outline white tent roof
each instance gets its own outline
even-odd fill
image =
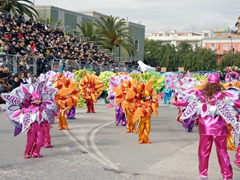
[[[154,67],[149,66],[145,64],[140,60],[139,59],[138,64],[139,66],[141,71],[143,72],[148,71],[156,71],[156,68]]]

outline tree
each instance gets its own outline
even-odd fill
[[[76,24],[78,28],[79,28],[81,32],[81,36],[84,37],[88,37],[88,40],[98,42],[100,41],[99,34],[99,28],[98,28],[94,26],[94,22],[81,22],[79,25],[78,23]]]
[[[14,14],[25,14],[30,17],[36,17],[38,16],[38,12],[35,10],[33,6],[34,6],[33,2],[29,0],[6,0],[2,1],[2,0],[0,2],[0,9],[4,11],[11,12]]]
[[[147,40],[146,38],[145,43],[145,55],[144,59],[146,63],[155,66],[167,67],[168,70],[173,71],[177,71],[178,67],[184,67],[185,70],[198,71],[202,70],[206,71],[215,70],[217,66],[217,54],[214,52],[208,49],[196,46],[196,47],[193,51],[193,49],[192,45],[185,42],[180,42],[176,48],[174,45],[164,44],[163,45],[161,41]]]
[[[109,49],[111,52],[114,48],[119,46],[122,47],[127,54],[131,56],[137,55],[136,54],[136,50],[133,42],[133,38],[131,32],[131,28],[127,27],[126,23],[124,19],[119,19],[119,17],[114,17],[110,15],[111,16],[101,16],[99,20],[95,20],[95,24],[99,30],[99,31],[104,48]]]
[[[144,63],[149,64],[149,65],[154,67],[160,64],[161,58],[161,56],[159,54],[159,49],[161,45],[162,47],[162,43],[159,41],[157,41],[145,39],[144,46]]]
[[[234,53],[230,52],[224,55],[222,60],[219,65],[219,69],[222,70],[227,66],[235,66],[240,67],[240,60],[239,62],[240,57],[240,53],[232,54]]]

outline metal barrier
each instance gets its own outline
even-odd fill
[[[126,72],[129,73],[133,70],[138,70],[139,67],[135,65],[127,66],[129,65],[120,64],[116,63],[112,64],[100,64],[92,63],[85,61],[72,60],[68,60],[62,59],[63,65],[63,69],[66,71],[70,71],[82,69],[91,69],[96,72],[97,75],[104,71]],[[8,67],[11,74],[17,74],[20,72],[30,72],[35,75],[38,73],[37,63],[38,59],[38,57],[33,58],[32,56],[11,55],[7,54],[0,54],[0,66],[3,67]],[[43,73],[48,71],[51,70],[57,72],[59,67],[59,63],[60,59],[56,59],[54,58],[50,60],[45,60],[44,65],[45,66],[42,70]]]

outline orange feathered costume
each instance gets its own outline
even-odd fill
[[[104,84],[101,79],[97,76],[93,74],[84,74],[80,82],[81,94],[86,101],[87,109],[87,113],[91,113],[89,112],[95,113],[94,104],[95,102],[96,104],[97,99],[101,94],[104,88]]]
[[[72,106],[77,106],[77,103],[80,98],[79,94],[80,90],[78,82],[73,82],[70,78],[66,78],[63,74],[59,74],[55,80],[54,81],[54,88],[55,86],[59,90],[56,96],[55,97],[55,101],[58,106],[59,110],[58,120],[59,124],[59,130],[65,129],[68,130],[68,126],[66,118],[66,112],[71,109]]]
[[[138,130],[139,139],[139,143],[152,143],[149,139],[150,130],[151,124],[150,120],[153,112],[157,117],[158,115],[158,110],[157,112],[158,105],[157,98],[158,100],[158,95],[152,86],[152,82],[144,83],[139,82],[135,79],[132,80],[127,80],[121,83],[117,88],[113,88],[114,93],[115,91],[116,97],[116,104],[121,104],[122,108],[125,113],[129,111],[133,113],[132,119],[128,119],[126,120],[131,122],[128,124],[132,124],[132,128],[127,126],[127,132],[133,129],[135,122],[139,121]]]

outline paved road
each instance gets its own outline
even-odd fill
[[[150,138],[153,143],[151,145],[145,144],[138,144],[138,135],[125,133],[126,128],[121,126],[115,126],[114,121],[114,109],[107,109],[101,98],[95,106],[97,114],[86,114],[86,108],[81,108],[77,109],[76,120],[68,120],[70,130],[66,131],[59,131],[56,123],[51,131],[53,148],[49,149],[42,148],[41,152],[45,157],[37,159],[24,159],[23,155],[26,139],[26,135],[22,134],[17,137],[13,137],[13,126],[4,115],[4,112],[0,112],[1,119],[0,124],[0,180],[14,180],[12,179],[24,180],[42,179],[43,180],[53,179],[60,180],[96,180],[100,179],[105,180],[122,180],[126,179],[139,180],[195,180],[198,174],[198,160],[197,156],[198,138],[198,128],[194,126],[194,132],[190,133],[185,132],[180,123],[175,120],[178,111],[170,105],[165,105],[160,102],[159,113],[159,118],[153,117]],[[209,176],[210,180],[222,180],[216,155],[215,147],[213,146],[212,154],[210,158],[210,163]],[[240,180],[240,169],[233,163],[235,152],[229,151],[234,173],[234,180]]]

